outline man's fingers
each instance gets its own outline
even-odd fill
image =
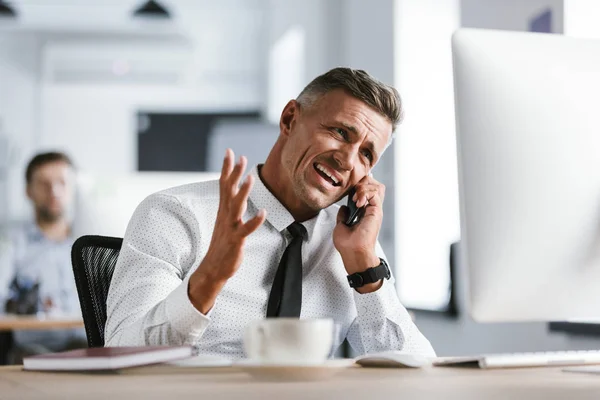
[[[231,215],[234,220],[240,220],[246,210],[248,196],[252,187],[254,182],[254,178],[252,175],[248,175],[237,193],[232,201],[231,210],[232,215]]]
[[[266,211],[262,210],[253,218],[245,223],[241,223],[242,218],[247,208],[247,199],[254,182],[254,177],[250,174],[240,187],[240,180],[244,173],[247,165],[247,157],[241,156],[238,162],[234,164],[234,153],[231,149],[227,149],[226,151],[220,178],[220,189],[221,195],[219,209],[219,214],[224,213],[221,217],[226,224],[234,223],[239,234],[244,237],[255,231],[266,220]]]
[[[234,154],[232,149],[228,148],[225,153],[221,174],[221,180],[222,180],[226,181],[231,173],[231,172],[233,168],[234,158]]]
[[[353,199],[357,204],[358,207],[362,207],[368,204],[372,204],[373,203],[369,200],[376,195],[378,195],[382,202],[384,197],[385,191],[385,186],[381,184],[369,184],[365,185],[358,187]]]
[[[245,170],[247,163],[247,159],[245,156],[241,156],[238,163],[234,163],[234,154],[231,149],[227,149],[222,169],[220,180],[220,201],[221,205],[226,205],[222,208],[228,209],[230,200],[238,191],[239,181]]]
[[[375,189],[369,188],[371,189],[364,190],[366,189],[363,189],[359,192],[354,197],[357,207],[363,207],[368,204],[367,203],[371,204],[370,203],[369,199],[379,192]]]
[[[229,206],[228,202],[229,200],[228,193],[229,193],[227,188],[228,184],[229,178],[232,172],[234,163],[234,154],[232,150],[228,148],[225,153],[225,157],[223,163],[221,174],[219,181],[220,197],[220,208],[227,210]]]
[[[370,198],[369,196],[368,202],[369,206],[381,207],[383,203],[383,201],[379,193],[380,192],[375,192]]]
[[[238,192],[238,188],[239,182],[245,170],[247,163],[247,159],[245,156],[241,156],[238,163],[234,167],[232,172],[229,177],[227,184],[227,188],[228,192],[233,196]]]
[[[266,218],[266,209],[262,209],[258,211],[256,216],[249,220],[242,226],[240,228],[240,233],[245,237],[251,234],[263,224]]]

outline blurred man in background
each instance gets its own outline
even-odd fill
[[[71,264],[70,253],[73,241],[68,214],[74,196],[75,174],[73,164],[67,155],[57,152],[50,152],[36,155],[29,163],[26,170],[26,193],[34,208],[35,220],[22,224],[3,233],[0,242],[0,311],[17,314],[72,315],[81,315]],[[65,330],[30,331],[20,330],[14,332],[15,353],[13,358],[17,361],[23,356],[87,346],[84,329]]]

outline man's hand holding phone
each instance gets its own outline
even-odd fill
[[[357,223],[349,226],[346,223],[350,215],[350,208],[343,205],[338,212],[337,223],[333,235],[334,245],[341,255],[348,274],[364,271],[369,268],[379,265],[380,261],[375,251],[378,235],[381,227],[383,216],[383,211],[382,207],[385,194],[385,186],[371,176],[365,176],[353,189],[354,194],[349,200],[354,201],[358,209],[363,208],[362,215]],[[381,285],[381,281],[371,285],[366,285],[358,290],[365,293],[377,290]]]

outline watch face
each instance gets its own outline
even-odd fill
[[[356,288],[354,287],[359,287],[363,286],[364,281],[361,275],[359,274],[353,274],[348,276],[348,280],[351,287]]]
[[[381,258],[381,262],[385,267],[385,271],[386,275],[385,277],[386,279],[390,279],[391,277],[391,271],[386,261],[382,259]]]

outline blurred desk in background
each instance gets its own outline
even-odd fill
[[[40,317],[35,315],[22,315],[0,314],[0,365],[6,365],[9,361],[9,353],[10,349],[13,345],[13,338],[12,331],[19,330],[44,330],[61,329],[80,328],[85,326],[81,317],[67,316],[44,316]]]
[[[40,317],[33,315],[5,315],[0,315],[0,331],[27,330],[67,329],[72,328],[79,328],[84,327],[83,320],[79,317],[58,316],[54,317],[50,316],[44,317]]]

